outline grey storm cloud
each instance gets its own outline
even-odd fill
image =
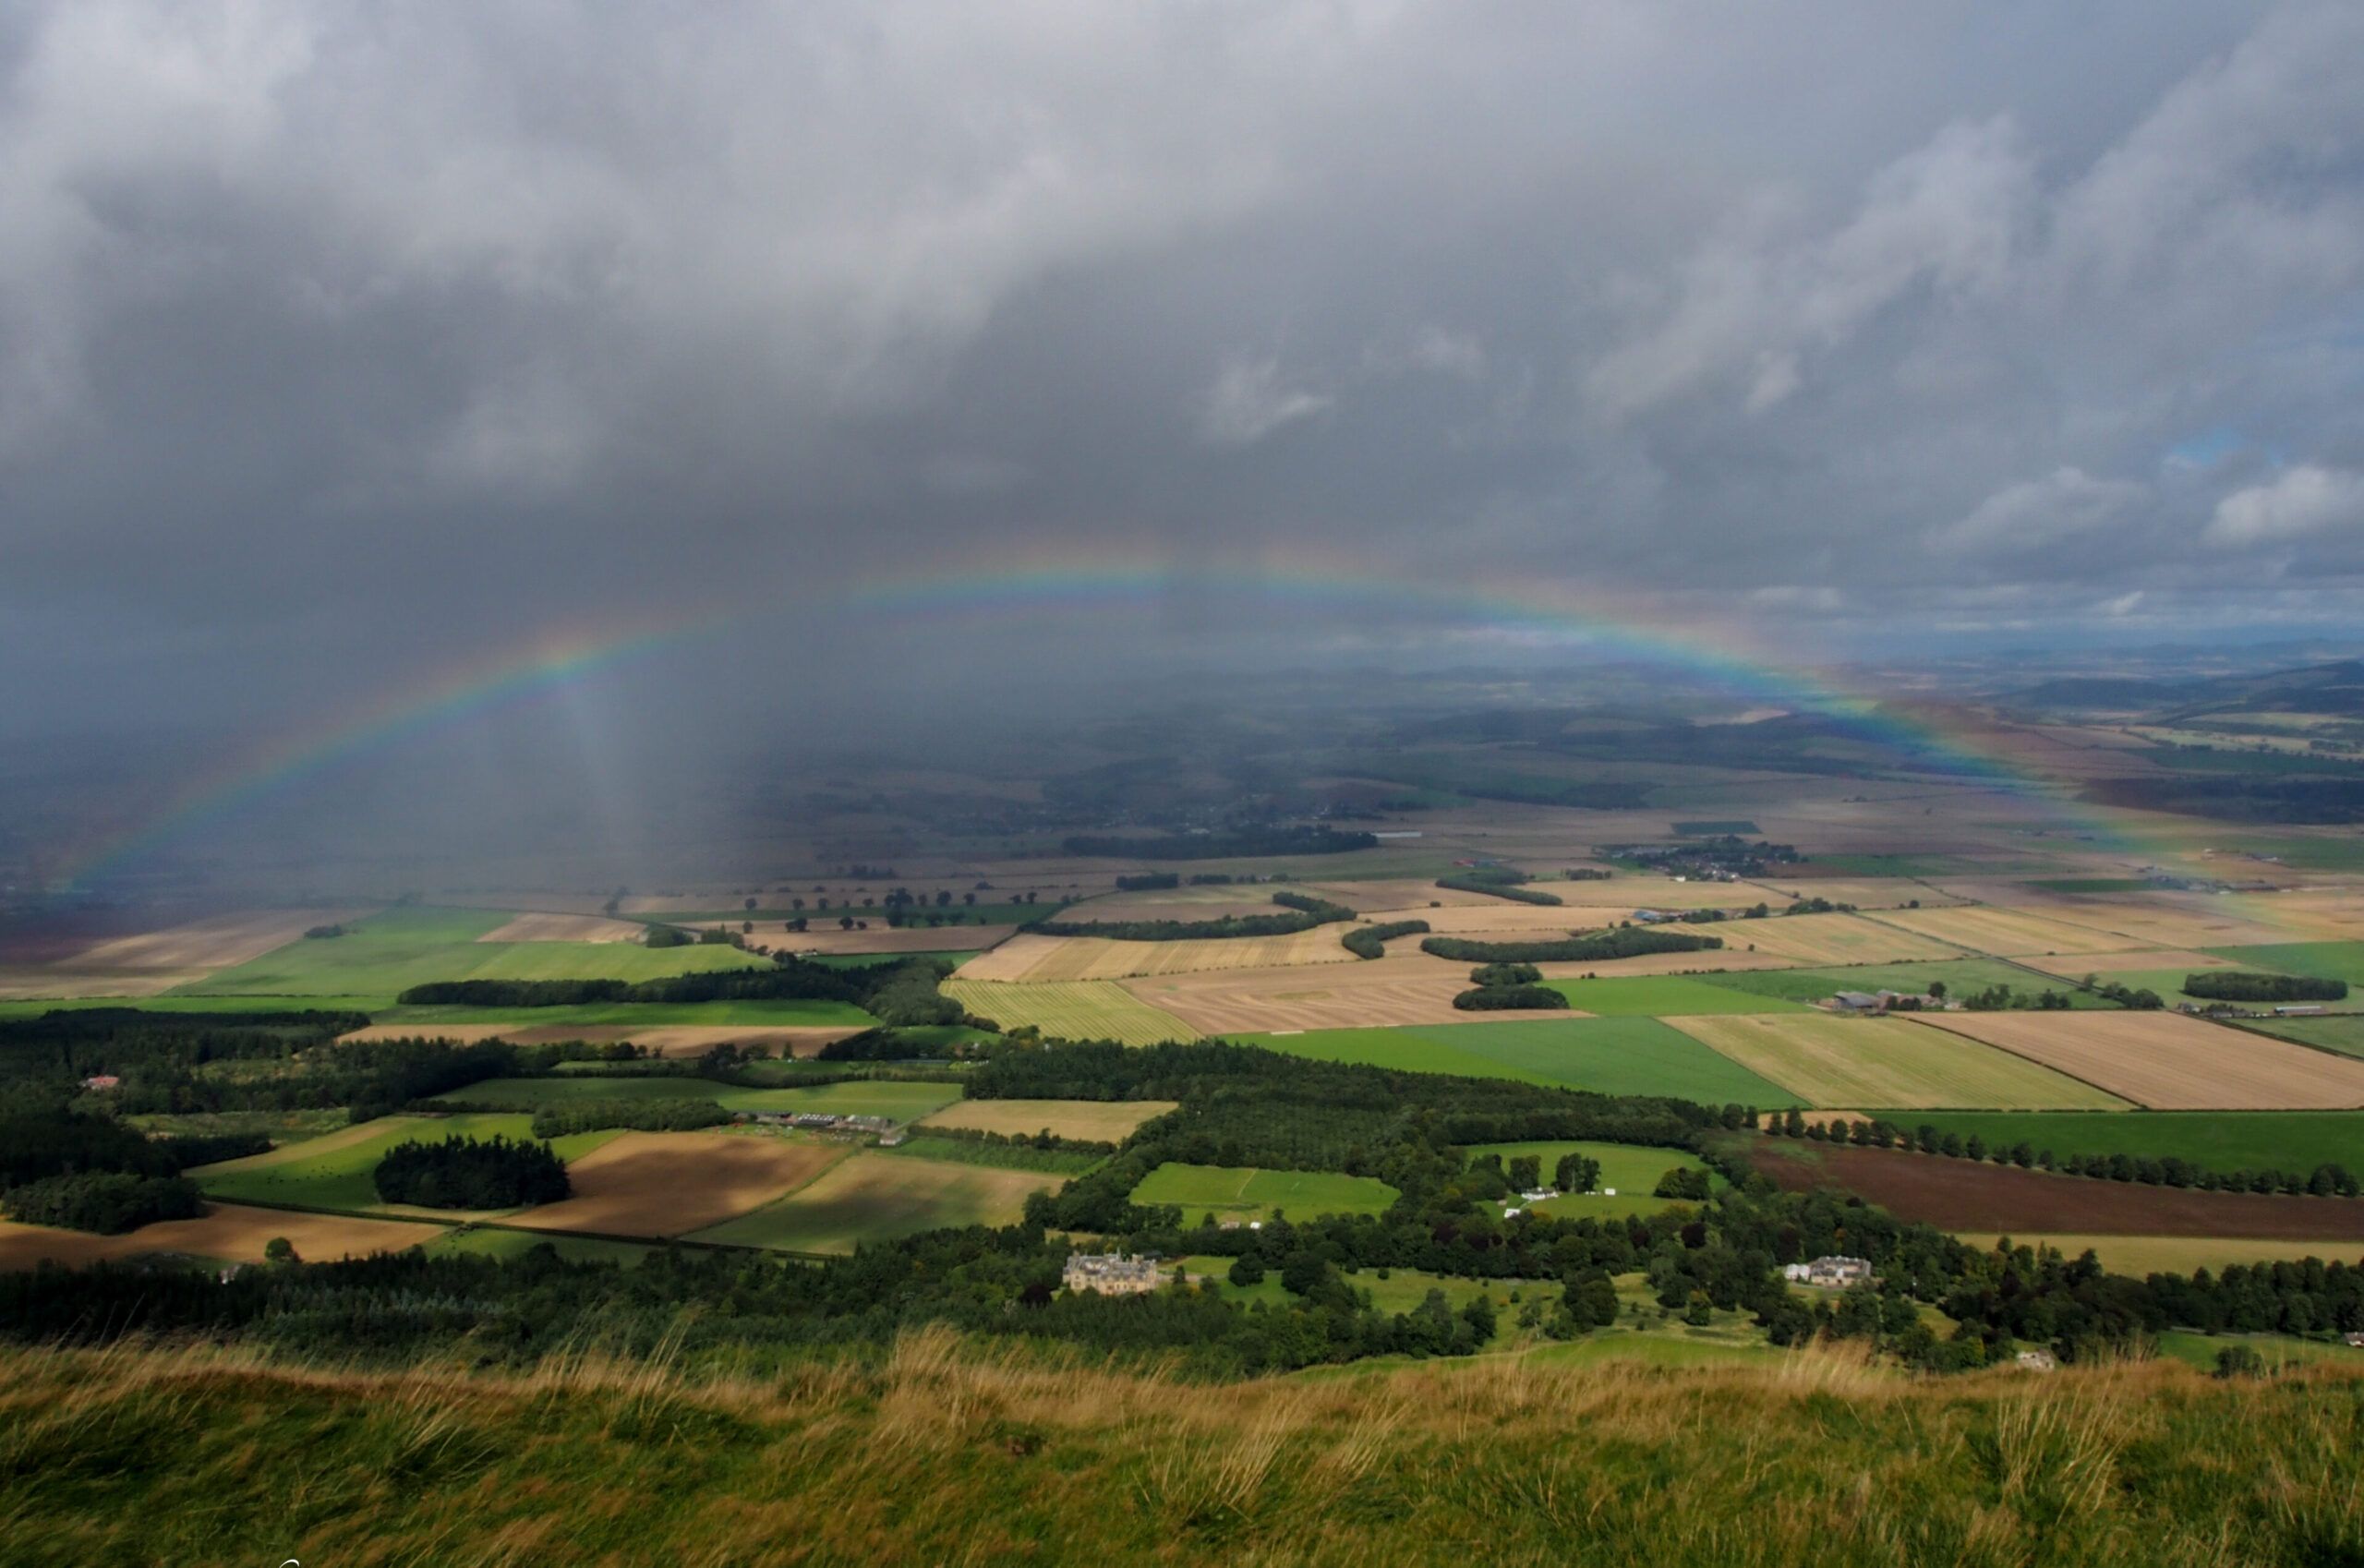
[[[1128,544],[1184,561],[1309,543],[1362,552],[1413,578],[1469,570],[1688,594],[1878,637],[1893,626],[2021,624],[2052,609],[2165,624],[2354,618],[2364,399],[2364,9],[2346,4],[1866,5],[1259,3],[624,6],[543,1],[432,7],[27,0],[0,28],[0,652],[70,701],[116,694],[363,689],[410,660],[548,623],[730,600],[813,610],[844,582],[920,562]]]

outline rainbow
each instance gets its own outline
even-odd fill
[[[2086,805],[2070,798],[1998,733],[1973,728],[1954,713],[1907,705],[1850,687],[1833,672],[1790,661],[1733,625],[1690,623],[1662,603],[1631,594],[1523,580],[1426,581],[1375,570],[1358,560],[1298,551],[1227,566],[1182,568],[1149,550],[1061,549],[858,579],[824,607],[851,619],[911,613],[1013,626],[1093,617],[1154,615],[1179,593],[1213,596],[1267,615],[1411,618],[1444,627],[1557,642],[1610,657],[1683,669],[1743,698],[1826,716],[1867,739],[1941,762],[1946,771],[2036,802],[2055,820],[2112,851],[2171,854],[2153,818]],[[765,610],[703,610],[652,626],[544,637],[466,662],[330,721],[228,759],[195,778],[138,825],[85,849],[61,868],[70,883],[118,871],[208,823],[229,817],[302,782],[370,755],[595,679],[626,663],[742,625]]]
[[[229,818],[291,788],[419,738],[513,708],[662,649],[691,641],[728,623],[725,618],[705,615],[667,625],[615,631],[548,634],[444,669],[427,681],[308,730],[285,735],[197,774],[136,826],[86,848],[60,869],[68,885],[82,884],[125,868],[207,824]]]

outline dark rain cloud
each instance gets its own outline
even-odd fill
[[[0,45],[0,654],[18,671],[20,726],[82,713],[250,719],[375,690],[538,630],[769,605],[786,631],[739,656],[752,681],[799,669],[796,643],[847,583],[936,562],[1122,544],[1184,563],[1317,543],[1419,580],[1475,570],[1691,597],[1700,613],[1820,626],[1832,648],[2103,617],[2145,631],[2354,624],[2364,553],[2364,12],[2351,5],[1586,5],[812,6],[348,7],[63,1],[11,8]],[[936,669],[946,633],[915,615],[862,647],[870,677]]]

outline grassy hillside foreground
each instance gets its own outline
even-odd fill
[[[206,1348],[0,1352],[0,1518],[9,1561],[722,1563],[1070,1562],[1693,1563],[1892,1562],[2129,1564],[2349,1562],[2364,1550],[2363,1378],[2319,1368],[2261,1382],[2216,1382],[2173,1360],[1918,1381],[1829,1351],[1801,1352],[1774,1368],[1658,1370],[1630,1364],[1557,1366],[1502,1357],[1388,1373],[1203,1386],[1017,1358],[930,1331],[904,1337],[878,1366],[819,1365],[779,1380],[692,1383],[663,1368],[557,1357],[534,1375],[308,1372]]]

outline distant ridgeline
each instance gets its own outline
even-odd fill
[[[1724,946],[1722,938],[1647,927],[1622,926],[1562,938],[1490,942],[1449,936],[1430,936],[1420,942],[1421,950],[1442,959],[1485,964],[1528,964],[1562,961],[1602,961],[1648,954],[1718,949]]]
[[[1184,861],[1336,853],[1376,847],[1379,841],[1369,831],[1343,832],[1326,826],[1245,827],[1146,838],[1116,836],[1071,836],[1063,840],[1063,850],[1069,855],[1156,861]]]
[[[1272,902],[1297,912],[1288,914],[1228,916],[1201,921],[1152,920],[1096,922],[1055,920],[1036,923],[1031,929],[1037,934],[1064,936],[1094,936],[1119,940],[1157,941],[1273,936],[1294,934],[1324,924],[1357,920],[1356,911],[1315,897],[1289,892],[1273,893]]]

